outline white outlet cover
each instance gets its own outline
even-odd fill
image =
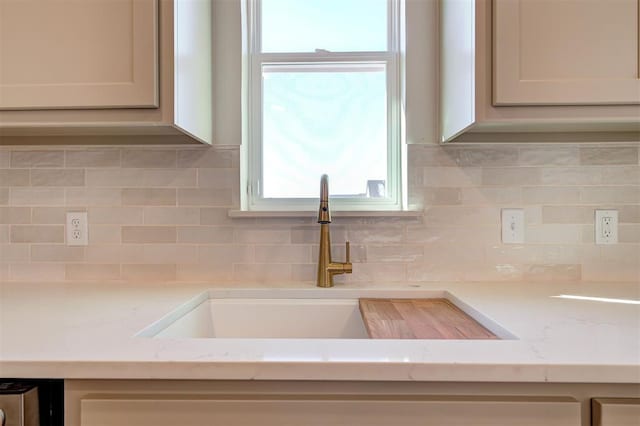
[[[501,209],[501,226],[502,242],[505,244],[524,244],[524,209]]]
[[[84,246],[88,245],[88,233],[87,212],[67,212],[66,221],[66,241],[68,246]]]
[[[618,210],[595,210],[595,240],[596,244],[618,244]]]

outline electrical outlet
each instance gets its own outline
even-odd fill
[[[523,209],[501,209],[501,216],[502,242],[505,244],[524,244],[524,213]]]
[[[67,245],[72,246],[84,246],[88,245],[88,235],[87,212],[68,212],[66,219],[66,237]]]
[[[595,210],[595,240],[596,244],[616,244],[618,241],[618,210]]]

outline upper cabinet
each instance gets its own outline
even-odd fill
[[[158,108],[157,31],[158,14],[156,0],[103,1],[70,0],[62,2],[26,0],[21,1],[5,0],[0,3],[0,108],[5,110],[20,109],[101,108]]]
[[[531,1],[495,0],[493,15],[493,105],[595,105],[640,104],[640,83],[638,65],[638,0],[582,0],[578,1],[538,0]]]
[[[56,139],[49,136],[62,136],[61,141],[68,140],[69,136],[98,136],[109,142],[109,136],[172,136],[164,139],[173,142],[212,142],[211,5],[209,1],[163,0],[69,0],[53,2],[49,0],[0,0],[0,143],[14,143],[44,136],[48,142]]]
[[[637,140],[640,127],[639,0],[442,0],[441,9],[441,141],[481,141],[530,133],[607,132],[607,136],[623,135]],[[544,141],[544,135],[537,133],[530,139]]]

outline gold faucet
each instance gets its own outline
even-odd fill
[[[325,174],[321,176],[320,195],[320,204],[319,208],[318,221],[321,225],[319,256],[317,278],[317,287],[333,287],[333,276],[346,273],[352,273],[352,264],[350,261],[350,245],[348,241],[346,243],[346,262],[333,262],[331,258],[331,247],[329,226],[331,219],[329,208],[328,176]]]

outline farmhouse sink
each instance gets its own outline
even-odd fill
[[[359,309],[359,298],[393,297],[398,298],[446,298],[500,338],[514,338],[510,333],[445,291],[411,291],[401,292],[374,290],[350,290],[278,289],[267,290],[259,289],[239,289],[235,290],[210,290],[188,301],[138,333],[138,337],[186,339],[226,339],[230,338],[269,339],[368,339],[368,334]]]

